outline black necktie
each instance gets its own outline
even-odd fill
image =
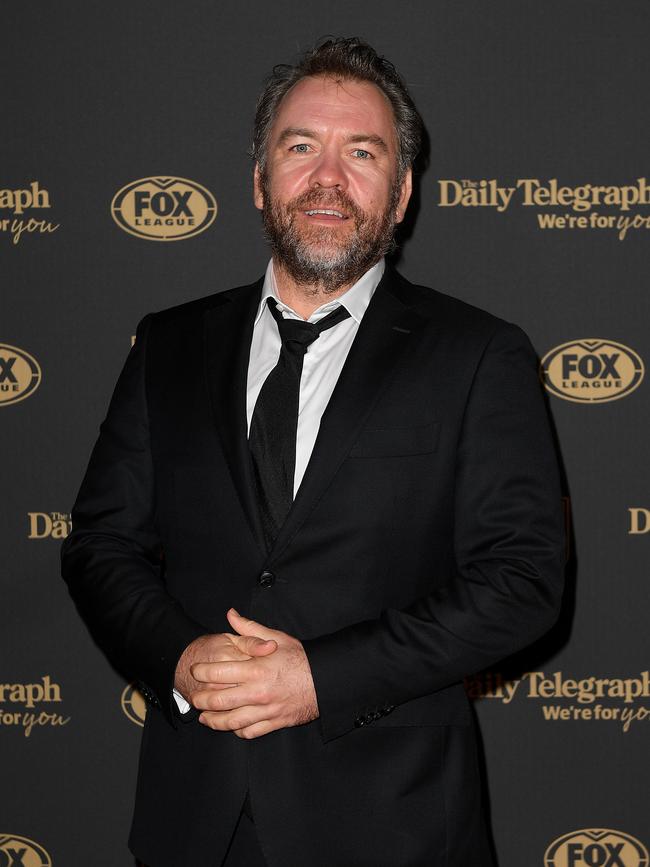
[[[249,442],[264,532],[269,550],[293,502],[300,381],[305,353],[309,345],[319,337],[320,333],[351,315],[345,307],[340,306],[314,324],[301,320],[284,318],[273,298],[267,298],[267,304],[277,323],[282,343],[278,362],[268,375],[257,398],[250,425]]]

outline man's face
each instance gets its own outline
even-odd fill
[[[401,182],[397,183],[397,144],[392,108],[382,92],[370,82],[341,81],[320,77],[308,77],[297,83],[283,99],[269,136],[266,169],[262,174],[256,165],[254,181],[255,205],[262,210],[265,230],[273,249],[274,256],[297,282],[320,285],[331,292],[355,280],[384,254],[390,245],[395,225],[402,220],[411,190],[410,168]]]

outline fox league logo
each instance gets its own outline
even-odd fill
[[[583,829],[559,837],[548,848],[544,857],[544,867],[648,867],[649,860],[648,851],[641,841],[626,833],[609,829]]]
[[[10,834],[0,834],[0,867],[52,867],[52,859],[45,849],[33,840],[26,837]]]
[[[129,684],[122,692],[120,703],[124,713],[131,722],[142,727],[146,716],[146,704],[142,695],[134,684]]]
[[[16,403],[28,397],[38,388],[42,376],[40,366],[34,357],[24,350],[8,344],[0,343],[0,407]]]
[[[201,185],[185,178],[168,176],[143,178],[129,183],[117,192],[111,203],[111,214],[118,226],[128,233],[144,239],[159,241],[174,241],[192,237],[206,230],[213,222],[217,213],[217,203],[211,192]]]
[[[567,342],[550,350],[541,361],[541,376],[547,390],[555,396],[569,401],[581,403],[602,403],[625,397],[639,386],[644,376],[644,364],[639,355],[631,348],[615,341],[599,339],[582,339]]]

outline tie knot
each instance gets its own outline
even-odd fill
[[[310,323],[304,320],[283,317],[274,299],[269,297],[266,302],[277,323],[283,346],[288,352],[304,354],[310,344],[318,338],[321,332],[337,324],[344,319],[350,316],[349,311],[341,305],[316,323]]]
[[[278,323],[278,327],[281,339],[283,344],[288,351],[296,352],[300,351],[305,353],[309,345],[319,337],[319,333],[316,329],[313,324],[300,320],[281,317]]]

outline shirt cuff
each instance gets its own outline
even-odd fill
[[[175,688],[173,688],[173,694],[179,710],[181,714],[187,713],[191,708],[191,706]]]

